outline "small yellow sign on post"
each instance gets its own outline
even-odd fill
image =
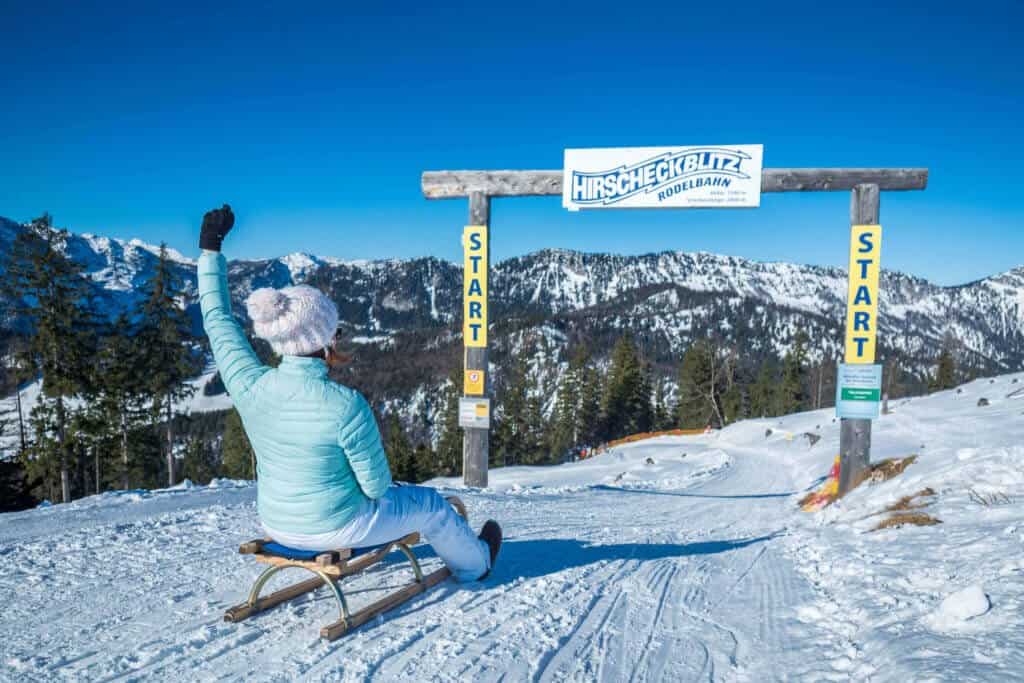
[[[849,271],[849,282],[845,346],[845,363],[850,364],[872,364],[875,360],[878,314],[878,302],[882,229],[880,225],[852,225]]]
[[[466,226],[463,235],[464,259],[464,347],[487,347],[487,337],[488,238],[486,226]]]
[[[481,396],[484,394],[485,382],[484,370],[466,370],[464,377],[464,395],[471,396]]]

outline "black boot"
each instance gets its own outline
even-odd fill
[[[489,548],[490,556],[490,568],[481,575],[478,580],[482,581],[487,578],[493,568],[499,552],[502,540],[502,530],[499,524],[493,520],[488,520],[483,526],[479,535],[480,539],[486,542]]]

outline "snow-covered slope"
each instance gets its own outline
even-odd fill
[[[838,428],[829,411],[742,422],[710,436],[653,439],[617,449],[592,460],[555,467],[492,470],[489,490],[463,490],[455,479],[432,482],[464,497],[475,525],[492,516],[503,522],[507,537],[495,572],[484,584],[446,584],[332,645],[318,640],[318,627],[332,616],[332,603],[322,594],[235,625],[220,621],[224,609],[240,600],[259,567],[234,551],[238,542],[258,535],[253,487],[218,481],[216,487],[107,494],[60,506],[0,515],[0,678],[9,680],[212,679],[283,680],[547,680],[658,681],[721,680],[1020,680],[1024,668],[1024,374],[975,381],[957,390],[898,402],[875,426],[873,458],[920,456],[902,475],[885,483],[865,485],[832,508],[814,515],[797,511],[798,498],[824,476],[838,447]],[[934,491],[923,511],[943,520],[940,525],[871,531],[884,507],[927,486]],[[376,597],[370,589],[405,581],[388,567],[352,581],[346,589],[357,606]],[[813,446],[803,433],[822,436]]]

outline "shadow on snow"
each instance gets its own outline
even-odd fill
[[[783,498],[796,495],[796,492],[753,494],[731,495],[720,495],[689,493],[674,491],[668,491],[652,489],[636,489],[617,487],[602,484],[592,486],[592,490],[607,491],[612,491],[618,493],[629,493],[670,496],[696,498],[719,499],[758,499]]]
[[[772,539],[774,534],[747,539],[699,542],[684,544],[673,544],[639,543],[596,545],[574,539],[509,539],[503,544],[493,575],[499,583],[518,578],[536,578],[571,568],[584,566],[603,561],[618,561],[631,560],[644,561],[702,555],[711,555],[740,549]]]

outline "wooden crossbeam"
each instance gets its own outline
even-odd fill
[[[460,171],[429,171],[422,174],[422,192],[427,199],[437,199],[467,197],[475,193],[488,197],[541,196],[562,195],[562,170],[506,170],[484,171],[464,170]],[[874,184],[884,191],[925,190],[928,179],[928,168],[764,168],[762,174],[762,192],[848,191],[861,184]]]

